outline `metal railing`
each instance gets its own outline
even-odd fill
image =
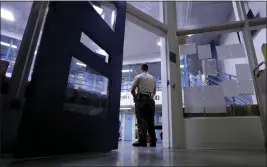
[[[225,78],[220,77],[216,76],[207,76],[206,78],[206,82],[202,81],[201,79],[191,74],[189,74],[191,78],[190,83],[191,86],[200,86],[217,85],[221,85],[221,82],[225,80],[230,80],[238,78],[236,76],[224,73],[218,73],[219,76],[220,74],[226,76]],[[233,97],[225,97],[226,104],[229,105],[244,105],[253,104],[253,101],[251,96],[243,95],[239,95],[241,96]]]

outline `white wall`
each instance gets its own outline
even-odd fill
[[[256,117],[229,117],[207,118],[189,118],[185,119],[186,145],[186,149],[260,149],[264,150],[264,137],[260,120],[260,118],[255,116]]]

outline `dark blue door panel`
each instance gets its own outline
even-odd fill
[[[14,155],[19,158],[22,157],[33,157],[86,152],[104,152],[117,149],[118,143],[119,116],[121,81],[121,76],[123,49],[126,9],[125,2],[113,2],[116,8],[116,19],[114,31],[107,25],[88,2],[50,2],[49,9],[43,31],[42,37],[37,55],[31,82],[27,92],[26,102],[23,111],[23,115],[21,119]],[[108,79],[107,94],[78,90],[68,87],[70,69],[73,63],[73,57],[86,64],[86,68],[91,70],[89,75],[100,78],[99,83],[103,83],[104,78]],[[99,46],[109,54],[108,64],[98,55],[83,45],[80,41],[82,31]],[[66,97],[71,94],[70,98]]]

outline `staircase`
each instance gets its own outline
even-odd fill
[[[182,85],[185,87],[188,86],[206,86],[217,85],[221,85],[224,80],[236,80],[237,78],[236,76],[220,72],[215,76],[207,75],[206,77],[206,81],[203,81],[200,77],[200,75],[194,75],[189,73],[189,82],[186,86],[186,82],[182,81]],[[225,97],[226,106],[227,105],[249,105],[253,104],[253,101],[251,96],[245,95],[238,95],[240,96],[232,97]],[[182,71],[182,80],[186,77]]]

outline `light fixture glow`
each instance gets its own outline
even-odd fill
[[[11,45],[11,47],[17,49],[17,46],[15,45]]]
[[[10,44],[6,43],[1,41],[1,45],[8,46],[10,46]]]
[[[190,37],[194,34],[188,34],[190,35],[186,35],[189,37]]]
[[[77,62],[76,64],[80,66],[86,67],[87,65],[86,64]]]
[[[17,46],[15,45],[11,45],[5,42],[2,42],[1,40],[1,45],[7,46],[10,47],[10,46],[15,49],[17,49]]]
[[[131,70],[128,69],[124,70],[122,70],[122,73],[131,72],[134,70],[130,69]]]
[[[161,46],[161,42],[160,39],[157,43],[158,46]]]
[[[5,9],[1,8],[1,18],[11,21],[14,21],[14,16],[13,16],[12,12],[9,11]]]
[[[113,27],[115,20],[115,11],[112,11],[111,19],[111,23],[112,27]]]
[[[131,110],[131,108],[120,108],[120,110]]]
[[[180,65],[180,68],[184,68],[184,65]]]
[[[99,15],[101,15],[103,11],[103,9],[95,5],[92,5],[95,10],[96,10]]]

